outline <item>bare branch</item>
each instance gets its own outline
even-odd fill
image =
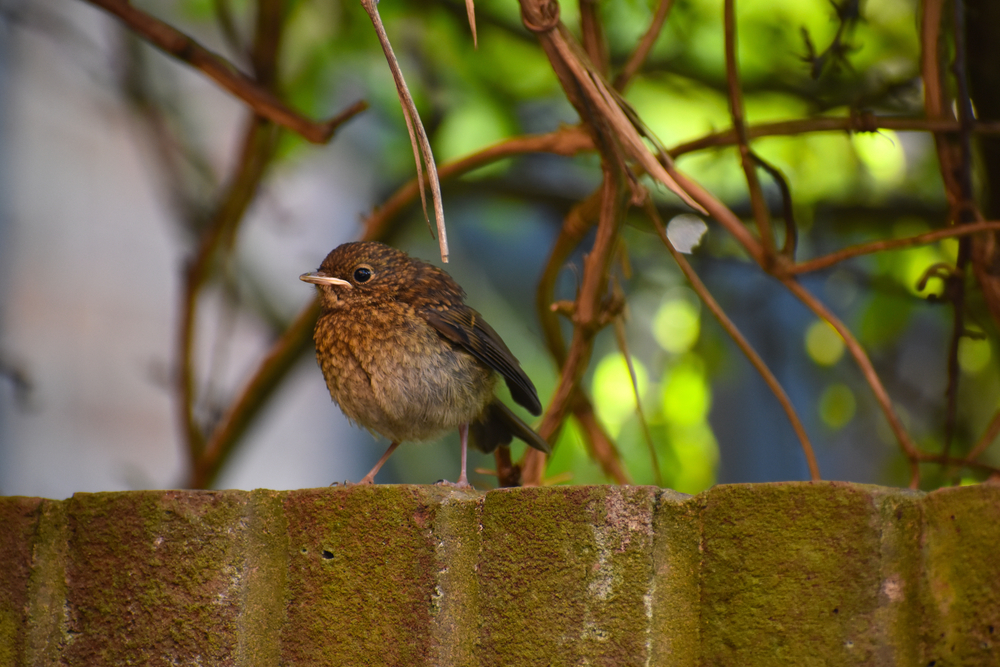
[[[271,348],[257,369],[253,378],[243,388],[240,394],[230,405],[217,428],[213,432],[197,462],[189,486],[193,488],[206,488],[213,483],[225,462],[254,418],[280,385],[288,371],[308,349],[319,310],[318,301],[314,300],[293,322]]]
[[[164,22],[136,8],[125,0],[85,0],[117,17],[134,31],[156,47],[199,70],[235,96],[244,101],[255,113],[295,132],[311,142],[321,144],[327,143],[342,123],[366,108],[366,103],[356,103],[346,112],[324,122],[313,121],[299,114],[285,105],[265,87],[239,71],[233,64],[202,46],[193,39]]]
[[[641,68],[653,47],[660,33],[672,6],[674,0],[660,0],[655,13],[648,29],[614,81],[614,88],[619,91],[623,91],[634,76]]]
[[[740,154],[741,164],[747,181],[753,213],[764,251],[765,260],[769,261],[774,254],[775,246],[770,220],[770,216],[756,172],[756,165],[750,150],[745,123],[745,118],[737,57],[735,6],[735,0],[724,0],[725,48],[727,88],[731,115]]]
[[[965,457],[966,460],[973,461],[979,457],[994,441],[1000,433],[1000,408],[994,414],[984,433],[974,446]]]
[[[986,221],[929,232],[915,236],[903,238],[882,240],[848,247],[836,252],[817,258],[793,264],[787,270],[789,274],[801,274],[824,269],[847,259],[868,254],[914,246],[929,244],[946,238],[959,237],[986,231],[1000,231],[1000,221]]]
[[[446,180],[508,157],[536,152],[570,156],[586,150],[593,150],[593,143],[589,135],[579,126],[566,126],[548,134],[519,136],[507,139],[463,158],[441,165],[437,172],[440,180]],[[421,190],[418,179],[413,179],[402,186],[364,221],[366,238],[382,237],[386,227],[418,197]]]
[[[881,129],[900,131],[926,131],[946,133],[958,131],[960,127],[957,121],[948,119],[932,119],[889,117],[879,117],[868,113],[839,118],[823,117],[783,121],[747,126],[748,140],[768,136],[790,136],[807,133],[837,131],[860,132],[875,132]],[[668,151],[673,158],[708,148],[735,145],[738,137],[733,129],[723,131],[709,134],[705,136],[676,146]],[[976,133],[989,134],[1000,134],[1000,122],[982,122],[973,124],[972,131]]]

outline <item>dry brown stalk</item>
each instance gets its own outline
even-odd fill
[[[425,170],[429,181],[428,187],[431,193],[439,246],[442,262],[447,263],[449,254],[439,177],[432,150],[425,130],[381,20],[377,7],[377,0],[361,0],[361,4],[370,17],[394,80],[410,139],[416,166],[419,189],[425,217],[428,221],[424,182]]]

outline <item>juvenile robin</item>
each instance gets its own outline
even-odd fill
[[[550,454],[549,445],[494,395],[498,372],[504,379],[514,400],[537,416],[542,409],[535,387],[500,337],[479,313],[464,303],[465,293],[446,272],[398,250],[376,242],[345,243],[330,252],[316,272],[303,274],[299,279],[317,285],[322,310],[314,331],[317,358],[333,400],[350,420],[387,438],[391,443],[386,452],[359,484],[372,484],[379,469],[403,441],[425,441],[457,428],[461,439],[461,473],[456,486],[467,488],[466,459],[470,431],[474,446],[487,453],[517,437],[536,449]]]

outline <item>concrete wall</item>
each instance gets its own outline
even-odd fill
[[[434,487],[390,486],[246,492],[155,491],[77,495],[64,501],[12,497],[0,499],[0,665],[921,665],[998,665],[1000,657],[1000,487],[983,485],[923,493],[838,483],[719,486],[692,498],[650,487],[558,487],[463,493]]]

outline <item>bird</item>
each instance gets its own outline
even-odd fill
[[[314,330],[316,356],[332,398],[350,421],[388,439],[391,444],[373,468],[358,484],[373,484],[375,475],[402,442],[430,440],[458,428],[461,444],[461,473],[456,483],[439,482],[460,488],[471,488],[465,471],[470,433],[474,447],[488,453],[516,437],[546,454],[552,453],[548,443],[495,396],[498,374],[507,383],[512,399],[536,416],[543,410],[534,385],[496,331],[465,300],[465,292],[446,271],[380,242],[353,242],[340,245],[328,254],[317,271],[300,275],[300,280],[316,285],[321,311]]]

